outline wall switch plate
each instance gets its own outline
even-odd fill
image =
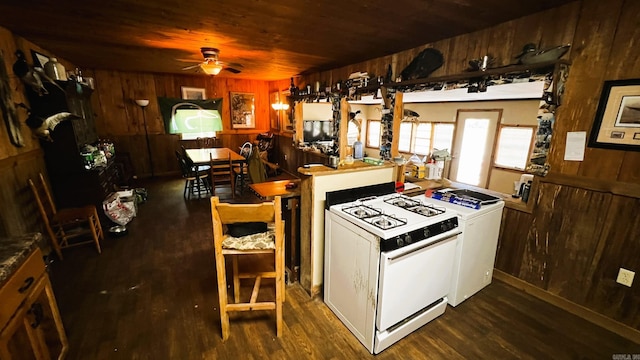
[[[635,274],[635,272],[622,268],[620,268],[619,271],[618,276],[616,282],[629,287],[633,286],[632,285]]]

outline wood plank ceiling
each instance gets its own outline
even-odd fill
[[[175,73],[195,72],[180,70],[203,60],[200,47],[215,47],[220,49],[220,61],[243,64],[243,72],[236,75],[223,71],[220,76],[266,80],[284,79],[298,74],[333,68],[387,55],[435,41],[474,31],[567,3],[573,0],[370,0],[366,1],[346,0],[329,2],[312,0],[248,0],[188,1],[166,0],[118,0],[90,2],[76,0],[60,1],[23,1],[9,0],[0,4],[0,25],[53,53],[81,67],[136,72]]]

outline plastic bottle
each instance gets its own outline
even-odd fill
[[[46,75],[50,78],[54,80],[61,80],[66,81],[67,77],[65,68],[62,64],[57,61],[58,58],[52,57],[48,62],[44,64],[44,70]]]
[[[359,141],[355,141],[353,145],[354,153],[354,159],[362,159],[363,157],[363,143]]]
[[[528,199],[530,194],[530,190],[532,185],[532,181],[528,181],[524,186],[522,193],[522,199],[524,202],[528,202]]]

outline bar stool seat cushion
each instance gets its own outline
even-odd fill
[[[275,230],[269,230],[269,231],[238,237],[226,236],[222,242],[222,247],[227,249],[244,250],[274,249],[275,249]]]

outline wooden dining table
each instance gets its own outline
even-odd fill
[[[198,148],[196,149],[186,149],[187,154],[194,164],[199,166],[204,165],[209,165],[211,160],[215,163],[222,163],[231,159],[231,162],[240,166],[241,183],[241,188],[244,189],[245,182],[244,173],[244,166],[247,166],[247,159],[238,153],[228,148]]]

